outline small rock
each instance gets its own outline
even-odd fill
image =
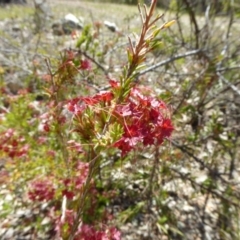
[[[24,227],[23,232],[22,230],[23,235],[26,235],[30,233],[32,229],[32,226],[26,226],[28,227]]]
[[[47,203],[43,203],[41,206],[41,211],[42,211],[46,210],[49,206],[49,203],[45,202]]]
[[[18,209],[16,212],[16,216],[19,218],[24,217],[25,214],[25,210],[21,209]]]
[[[107,21],[104,21],[104,25],[111,31],[114,32],[118,32],[119,30],[115,23]]]
[[[74,30],[81,29],[83,28],[83,25],[77,17],[70,13],[71,14],[67,14],[64,18],[63,25],[63,29],[66,34],[72,34],[70,33]]]
[[[46,217],[42,220],[41,225],[49,225],[47,224],[51,223],[51,219],[48,217]]]
[[[5,233],[4,235],[4,239],[12,239],[14,235],[14,229],[13,228],[9,228]]]
[[[206,175],[202,175],[198,177],[197,177],[195,181],[197,184],[201,184],[207,180],[208,178],[208,176]]]
[[[20,218],[26,217],[24,218],[30,218],[32,214],[30,209],[18,209],[16,213],[16,216]]]
[[[7,194],[5,198],[5,201],[8,202],[13,200],[13,196],[11,194]]]
[[[11,226],[15,226],[14,227],[18,226],[19,222],[19,219],[15,218],[11,220]]]
[[[0,228],[0,236],[4,236],[6,231],[8,231],[4,228]]]
[[[76,16],[70,13],[69,13],[62,19],[56,22],[52,25],[53,33],[54,35],[58,35],[59,36],[67,34],[71,34],[73,30],[78,30],[83,28],[83,20],[78,19]]]
[[[19,24],[16,24],[12,26],[12,30],[15,31],[21,31],[21,28]]]
[[[194,207],[191,206],[187,204],[186,204],[182,207],[182,211],[186,212],[187,213],[193,212],[194,211]]]

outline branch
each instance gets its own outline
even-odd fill
[[[236,86],[232,84],[221,74],[220,73],[217,69],[217,75],[221,81],[225,83],[227,85],[236,93],[240,96],[240,91]]]
[[[88,59],[90,60],[97,65],[98,68],[102,70],[105,75],[105,76],[109,77],[108,72],[101,64],[92,57],[88,55],[85,51],[78,50],[79,53],[83,55]]]
[[[154,65],[143,70],[136,74],[136,78],[138,78],[138,76],[142,75],[148,72],[150,72],[154,70],[159,67],[163,66],[167,64],[175,61],[179,59],[188,57],[189,56],[196,55],[201,52],[203,52],[203,50],[199,49],[191,51],[190,51],[184,54],[180,54],[172,57],[161,62],[157,63]],[[104,91],[109,89],[110,88],[110,84],[99,89],[99,91]],[[136,80],[137,82],[137,79]]]
[[[203,50],[199,49],[191,51],[190,51],[186,53],[177,55],[165,60],[155,64],[155,65],[152,66],[147,68],[144,70],[140,71],[137,75],[138,76],[142,75],[146,73],[154,70],[159,67],[163,66],[167,64],[175,61],[179,59],[188,57],[189,56],[196,55],[201,52],[203,52]]]
[[[202,184],[200,184],[195,181],[190,177],[189,176],[178,171],[177,169],[171,168],[171,170],[178,174],[182,180],[187,180],[191,182],[194,186],[197,186],[204,190],[209,192],[213,195],[214,195],[219,198],[230,203],[234,206],[238,208],[240,207],[238,206],[240,206],[238,202],[234,201],[232,201],[234,200],[227,197],[225,197],[225,195],[223,193],[215,191],[214,190],[209,188],[210,187],[205,186]]]
[[[194,27],[196,44],[196,48],[199,48],[199,32],[200,32],[198,24],[196,17],[196,15],[191,5],[191,0],[189,3],[189,0],[184,0],[183,2],[185,3],[187,10],[188,13],[190,18],[190,22],[193,23]]]
[[[222,177],[220,173],[214,170],[203,160],[195,156],[191,151],[191,149],[185,146],[181,145],[177,142],[173,140],[169,140],[173,146],[174,146],[179,149],[183,152],[185,153],[193,159],[198,163],[200,164],[201,168],[206,169],[209,171],[210,175],[214,175],[220,179],[223,183],[225,183],[229,184],[229,182],[223,178]]]

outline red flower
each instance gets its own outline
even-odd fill
[[[135,137],[128,138],[124,137],[121,138],[121,139],[116,142],[115,142],[113,146],[119,148],[122,152],[122,156],[124,156],[129,152],[134,149],[134,148],[137,144],[139,142],[139,138]]]
[[[113,89],[119,88],[120,87],[120,83],[115,80],[110,79],[109,82],[109,83]]]
[[[125,105],[117,105],[115,109],[115,114],[117,117],[119,122],[124,125],[124,132],[122,136],[113,146],[119,148],[122,152],[123,157],[130,151],[136,148],[139,143],[143,144],[145,146],[149,145],[158,144],[159,145],[163,143],[164,139],[170,137],[173,130],[173,127],[170,119],[165,117],[168,110],[165,103],[151,96],[147,95],[143,95],[139,88],[133,88],[131,91],[129,96],[126,100]]]
[[[35,180],[35,181],[31,183],[30,189],[31,189],[28,193],[29,198],[33,201],[41,201],[45,200],[48,201],[53,199],[55,192],[55,190],[52,183],[48,180]]]
[[[67,199],[72,200],[75,195],[73,192],[66,189],[65,188],[62,192],[62,196],[66,196]]]
[[[95,99],[99,101],[103,102],[107,103],[105,102],[110,102],[113,98],[113,93],[108,91],[104,92],[102,92],[94,96],[94,100]]]
[[[77,115],[81,114],[85,109],[86,106],[80,103],[79,103],[81,99],[79,96],[78,98],[76,98],[72,99],[67,102],[67,106],[66,107],[68,110],[69,111]]]
[[[43,127],[43,128],[45,132],[49,132],[50,130],[50,128],[48,124],[46,122]]]
[[[82,60],[80,64],[80,69],[87,70],[88,70],[88,71],[92,69],[91,62],[87,59],[83,60]]]
[[[83,100],[81,101],[83,101],[88,105],[94,105],[98,103],[98,100],[93,97],[85,97],[81,99]]]
[[[126,117],[132,115],[132,112],[130,104],[125,104],[127,105],[117,105],[115,108],[115,112],[116,114],[121,116],[122,117]]]
[[[170,119],[164,119],[162,125],[162,134],[166,137],[170,137],[172,132],[174,129],[172,123]]]

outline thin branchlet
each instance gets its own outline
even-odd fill
[[[128,37],[130,48],[131,52],[134,54],[135,54],[135,50],[131,39],[132,38]]]
[[[138,4],[138,8],[141,19],[142,20],[142,24],[144,24],[145,20],[143,16],[142,11],[140,5],[141,4]]]

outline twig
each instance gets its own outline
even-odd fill
[[[142,75],[148,72],[150,72],[154,70],[159,67],[163,66],[167,64],[175,61],[182,58],[186,58],[186,57],[199,54],[201,52],[203,52],[203,50],[199,49],[191,51],[190,51],[183,54],[176,55],[172,57],[160,62],[153,65],[154,66],[149,67],[144,70],[140,71],[137,75],[138,76]]]
[[[175,61],[182,58],[186,58],[186,57],[199,54],[201,52],[203,52],[203,50],[199,49],[191,51],[190,51],[186,53],[177,55],[160,62],[153,65],[154,66],[149,67],[144,70],[140,71],[136,74],[136,78],[137,78],[142,75],[152,71],[158,68],[159,67],[163,66],[167,64]],[[111,87],[108,85],[99,89],[99,91],[103,91],[108,89]]]
[[[190,152],[190,149],[185,146],[180,145],[180,144],[173,140],[169,140],[172,144],[173,145],[179,149],[183,152],[190,156],[192,158],[198,163],[200,164],[202,168],[207,169],[209,171],[210,175],[217,175],[222,182],[229,184],[230,183],[223,178],[222,177],[219,172],[217,172],[214,170],[202,160],[194,155],[194,154]]]
[[[147,196],[148,205],[148,209],[150,212],[150,209],[151,205],[150,205],[152,201],[150,200],[153,198],[151,198],[153,186],[152,187],[154,179],[157,168],[157,166],[159,162],[159,148],[157,145],[155,148],[154,160],[154,164],[153,164],[151,172],[148,186],[145,189],[147,190],[148,189],[146,196]]]
[[[200,184],[196,182],[190,177],[187,175],[180,172],[173,168],[171,168],[171,170],[178,174],[181,178],[181,179],[185,179],[191,182],[191,184],[199,187],[202,189],[207,191],[221,199],[230,203],[234,206],[239,208],[240,206],[240,204],[236,202],[235,202],[230,199],[226,197],[222,194],[217,192],[212,189],[211,189],[208,187]]]
[[[234,17],[234,13],[232,8],[231,14],[227,30],[225,40],[225,44],[222,50],[221,54],[223,57],[223,59],[217,64],[216,69],[216,73],[220,80],[226,84],[236,93],[240,96],[240,90],[234,85],[227,80],[220,72],[221,67],[223,63],[224,57],[226,56],[228,48],[229,48],[229,43],[228,43],[231,31],[231,27],[233,23]]]
[[[187,10],[189,14],[190,20],[193,24],[194,25],[195,39],[196,43],[195,48],[198,49],[199,47],[199,32],[200,32],[198,24],[196,18],[195,14],[191,6],[191,4],[188,0],[184,0],[185,5],[186,3]]]
[[[109,75],[107,71],[100,63],[90,56],[85,52],[80,50],[78,50],[78,54],[79,53],[83,55],[97,65],[98,67],[99,68],[103,71],[106,76],[109,77]]]
[[[198,77],[198,78],[195,79],[190,86],[188,90],[186,90],[183,94],[183,96],[178,105],[174,110],[172,114],[174,115],[182,105],[186,99],[192,92],[196,84],[203,75],[205,74],[206,70],[207,69],[203,69],[200,73]]]
[[[217,75],[221,81],[222,81],[226,84],[236,93],[240,96],[240,91],[236,86],[232,84],[218,71],[217,70]]]

